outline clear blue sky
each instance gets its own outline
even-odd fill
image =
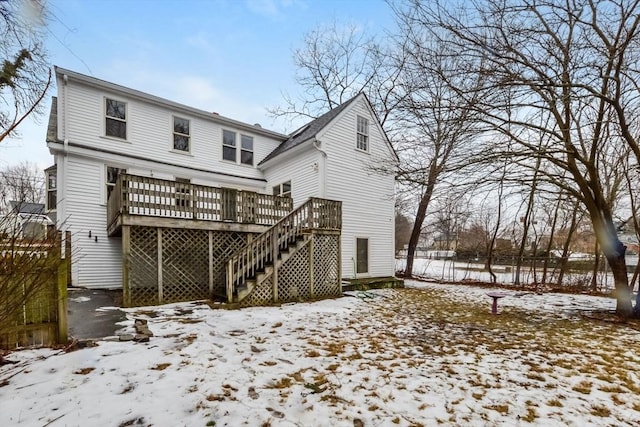
[[[295,69],[292,63],[292,50],[301,46],[304,35],[320,25],[336,22],[340,24],[355,24],[369,32],[381,32],[393,24],[392,13],[384,0],[123,0],[48,0],[52,18],[48,28],[47,45],[51,64],[86,74],[250,123],[261,123],[264,127],[279,131],[290,131],[283,122],[276,122],[267,115],[266,107],[282,104],[282,92],[293,94],[300,92],[294,80]],[[51,90],[45,106],[46,113],[37,121],[29,120],[19,128],[21,137],[0,143],[0,167],[28,160],[44,167],[54,163],[44,143],[50,98],[58,89],[54,86]]]

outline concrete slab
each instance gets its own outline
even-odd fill
[[[119,307],[121,300],[121,293],[117,291],[101,290],[78,288],[70,288],[68,291],[68,314],[69,336],[78,340],[91,339],[99,339],[114,336],[116,331],[124,327],[116,323],[126,320],[125,314]]]

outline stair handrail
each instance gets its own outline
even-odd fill
[[[256,237],[244,247],[234,253],[227,262],[227,277],[226,284],[228,301],[233,302],[234,288],[244,280],[255,275],[258,270],[264,269],[265,265],[274,260],[280,251],[284,249],[304,232],[312,229],[341,230],[341,202],[337,201],[312,197],[304,203],[283,217],[279,221],[264,232]]]

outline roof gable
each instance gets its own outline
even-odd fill
[[[303,144],[305,142],[312,139],[321,131],[325,128],[357,98],[362,94],[358,94],[347,101],[331,110],[291,133],[288,139],[283,142],[260,162],[259,166],[283,153]]]

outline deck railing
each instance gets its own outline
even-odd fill
[[[213,187],[121,173],[109,197],[107,209],[109,227],[113,224],[121,214],[178,218],[199,220],[220,221],[264,225],[272,225],[291,211],[293,204],[291,197],[275,196],[227,188]]]
[[[227,297],[231,303],[236,287],[243,284],[247,278],[255,277],[256,273],[264,270],[266,265],[272,264],[274,259],[303,233],[312,230],[340,230],[342,225],[342,219],[341,202],[317,198],[311,198],[306,202],[281,219],[268,230],[255,238],[243,249],[234,254],[229,260],[227,266]]]

